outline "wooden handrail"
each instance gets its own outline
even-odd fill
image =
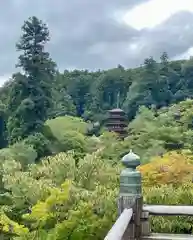
[[[128,224],[129,224],[133,214],[133,209],[131,208],[127,209],[125,209],[119,217],[111,229],[108,233],[104,240],[121,240],[127,228]]]
[[[143,205],[143,211],[148,212],[149,212],[150,215],[165,216],[193,216],[193,206],[179,205]]]
[[[193,240],[193,236],[192,235],[184,234],[164,234],[154,233],[149,236],[143,236],[142,239],[145,240]]]
[[[107,235],[104,240],[121,240],[125,239],[138,240],[146,240],[150,239],[155,240],[171,240],[176,239],[182,240],[189,239],[193,240],[193,235],[182,235],[166,234],[152,233],[151,230],[149,215],[166,216],[193,216],[193,206],[177,205],[143,205],[142,184],[142,177],[140,171],[137,170],[137,168],[140,164],[140,157],[131,151],[122,158],[122,162],[125,167],[122,171],[120,175],[120,189],[118,203],[118,207],[119,213],[122,213],[116,222]]]
[[[142,206],[143,211],[141,212],[147,212],[151,215],[158,216],[193,216],[193,207],[191,204],[190,206],[184,205],[143,205],[143,208]],[[128,208],[130,209],[125,209],[115,223],[107,235],[104,240],[122,240],[128,226],[132,217],[133,213],[133,208]],[[142,239],[162,239],[160,240],[167,239],[180,239],[178,240],[187,239],[191,239],[193,240],[193,236],[191,235],[186,235],[158,234],[152,234],[145,237],[143,234]]]

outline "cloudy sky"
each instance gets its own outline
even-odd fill
[[[15,49],[15,44],[21,33],[21,26],[28,17],[35,15],[47,23],[49,27],[51,35],[51,41],[48,46],[49,51],[61,70],[67,68],[94,69],[115,67],[118,63],[126,67],[134,67],[143,63],[144,58],[151,55],[158,59],[162,52],[167,51],[171,59],[186,58],[193,54],[193,0],[69,0],[6,0],[1,2],[0,15],[0,83],[4,82],[15,70],[15,64],[17,61],[17,53]]]

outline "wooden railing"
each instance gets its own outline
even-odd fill
[[[193,206],[177,205],[144,205],[143,207],[143,211],[147,212],[151,215],[158,216],[193,216]]]
[[[175,205],[144,205],[143,208],[143,212],[145,212],[149,215],[156,216],[193,216],[193,206]],[[146,232],[146,236],[141,236],[141,239],[162,239],[169,240],[176,239],[180,240],[191,239],[193,240],[193,235],[174,234],[168,234],[152,233],[151,234],[150,229],[148,229],[149,233],[148,235]]]
[[[115,223],[105,238],[105,240],[122,240],[124,233],[125,233],[128,226],[130,222],[133,215],[133,211],[131,207],[130,209],[125,209]]]
[[[193,206],[186,206],[180,205],[182,206],[164,205],[143,205],[141,214],[140,215],[140,229],[135,223],[135,218],[140,214],[136,212],[133,212],[133,208],[125,209],[121,214],[107,235],[104,240],[124,240],[128,239],[132,240],[137,239],[144,239],[142,240],[150,239],[171,240],[175,239],[178,240],[193,239],[193,235],[166,234],[154,233],[150,233],[149,217],[150,215],[157,216],[193,216]]]
[[[131,152],[124,157],[122,161],[127,168],[125,171],[125,168],[121,174],[120,181],[120,194],[118,204],[119,217],[107,235],[104,240],[149,240],[147,239],[156,240],[186,240],[190,239],[193,240],[193,235],[168,234],[155,233],[151,233],[151,228],[149,218],[149,216],[193,216],[193,206],[175,205],[149,205],[143,204],[143,197],[141,193],[141,176],[139,172],[134,169],[139,165],[139,157]],[[193,228],[193,222],[192,225]]]

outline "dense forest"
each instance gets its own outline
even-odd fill
[[[138,68],[132,69],[127,69],[119,65],[112,69],[92,72],[87,70],[59,71],[56,64],[45,49],[46,43],[50,40],[48,26],[36,17],[30,17],[23,25],[20,39],[16,45],[16,49],[19,53],[17,66],[19,70],[0,88],[0,235],[1,239],[29,240],[33,239],[42,240],[102,240],[116,219],[117,213],[116,199],[118,195],[120,172],[122,168],[120,160],[131,149],[140,156],[142,164],[139,168],[143,177],[143,193],[145,202],[155,204],[193,204],[193,98],[193,60],[170,61],[166,53],[161,54],[159,63],[151,57],[144,60],[144,64]],[[181,217],[157,217],[151,219],[153,231],[160,232],[191,233],[193,219]],[[126,111],[128,122],[128,136],[122,141],[113,133],[106,131],[104,124],[108,109],[119,107]],[[100,124],[94,126],[95,121]]]

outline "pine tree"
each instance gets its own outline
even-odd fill
[[[22,139],[35,132],[41,131],[42,126],[47,117],[48,110],[51,106],[51,93],[52,81],[55,75],[55,64],[49,56],[49,53],[44,50],[44,46],[49,40],[49,31],[46,25],[42,21],[35,17],[32,17],[25,21],[22,30],[22,35],[19,42],[16,45],[16,49],[21,52],[17,66],[22,68],[24,74],[18,74],[14,75],[14,83],[11,90],[9,98],[9,104],[10,116],[8,122],[8,131],[10,144],[18,140],[18,139]]]
[[[0,149],[6,146],[7,142],[6,141],[6,133],[5,118],[5,108],[6,108],[4,104],[0,101]]]

